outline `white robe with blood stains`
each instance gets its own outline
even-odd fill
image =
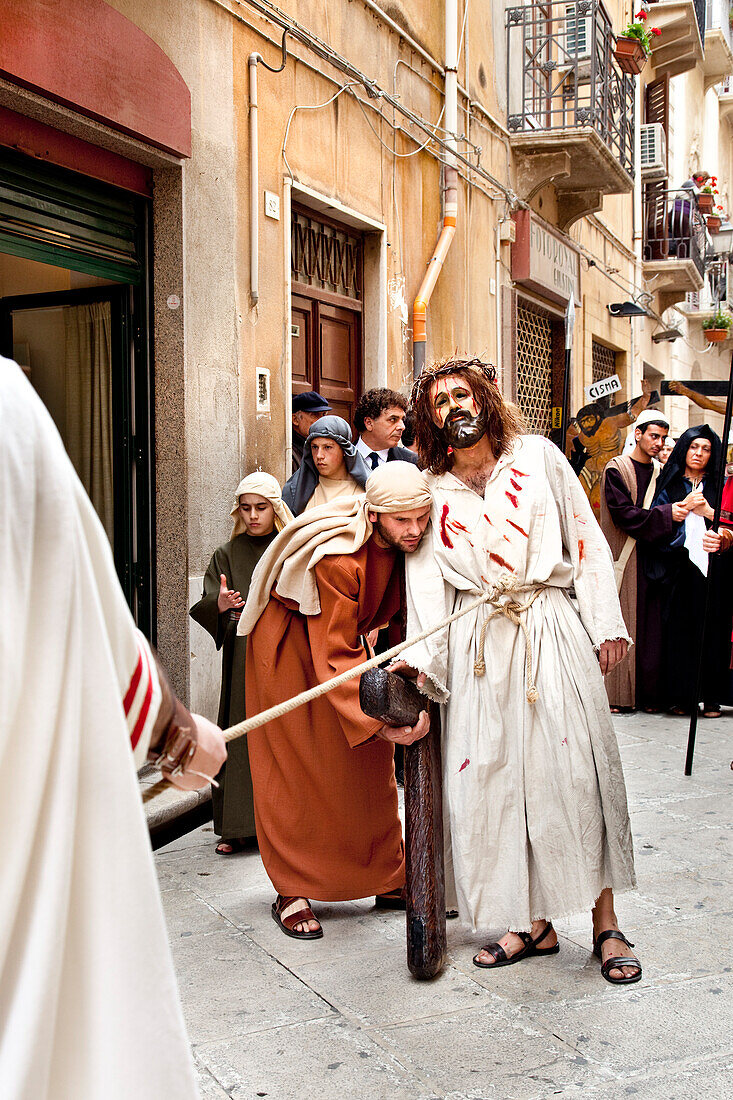
[[[488,603],[403,654],[404,660],[430,676],[425,691],[442,704],[444,813],[446,829],[446,881],[449,897],[455,890],[460,916],[473,927],[529,930],[532,920],[559,918],[590,908],[604,887],[624,891],[635,886],[632,844],[622,766],[596,653],[603,640],[628,639],[617,596],[610,552],[577,478],[558,449],[540,436],[524,436],[498,461],[482,498],[450,473],[428,477],[433,495],[432,525],[417,552],[407,557],[408,638],[471,602],[508,573],[519,585],[546,586],[525,613],[538,698],[534,705],[527,701],[526,641],[521,627],[497,614],[486,627],[484,677],[474,674],[482,624],[493,610]]]

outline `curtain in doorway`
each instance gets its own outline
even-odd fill
[[[114,499],[113,494],[112,383],[111,305],[108,301],[85,305],[64,307],[66,390],[66,442],[69,455],[111,542],[113,538]]]

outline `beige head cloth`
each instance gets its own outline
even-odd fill
[[[393,513],[431,507],[431,496],[425,476],[413,463],[398,461],[381,465],[366,481],[366,498],[338,500],[302,513],[272,542],[258,564],[253,575],[246,604],[239,622],[237,634],[244,635],[250,634],[266,606],[274,586],[279,595],[297,602],[302,615],[320,614],[320,602],[314,570],[318,562],[327,555],[352,554],[359,550],[371,535],[372,527],[367,512]]]
[[[279,533],[293,518],[292,512],[282,499],[280,486],[277,480],[271,475],[260,471],[256,471],[242,479],[235,492],[234,504],[230,514],[234,520],[231,539],[245,532],[246,527],[239,511],[240,497],[245,494],[255,494],[261,496],[272,504],[275,512],[275,528]]]

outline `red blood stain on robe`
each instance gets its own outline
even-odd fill
[[[513,572],[515,571],[513,566],[508,563],[503,557],[496,553],[490,551],[489,558],[501,566]]]
[[[440,532],[443,543],[446,547],[452,549],[453,545],[447,530],[447,520],[449,513],[449,505],[444,503],[440,521]]]

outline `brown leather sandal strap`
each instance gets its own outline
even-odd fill
[[[624,975],[620,978],[610,978],[612,983],[620,984],[633,981],[636,977],[642,973],[642,966],[639,960],[633,956],[620,956],[616,957],[610,957],[601,965],[601,973],[605,979],[609,979],[611,970],[616,969],[620,970],[624,967],[634,968],[636,972],[631,975]]]
[[[280,917],[281,924],[290,931],[293,931],[295,924],[304,923],[316,919],[310,907],[307,907],[285,917]]]
[[[484,945],[477,954],[476,958],[483,952],[485,952],[491,956],[497,962],[507,960],[507,956],[505,951],[501,944],[497,942],[491,942],[491,943]]]
[[[304,907],[285,916],[283,914],[287,912],[288,906],[298,901],[299,897],[287,897],[281,898],[279,895],[276,911],[281,924],[290,931],[293,931],[295,925],[309,921],[318,921],[308,903]]]

